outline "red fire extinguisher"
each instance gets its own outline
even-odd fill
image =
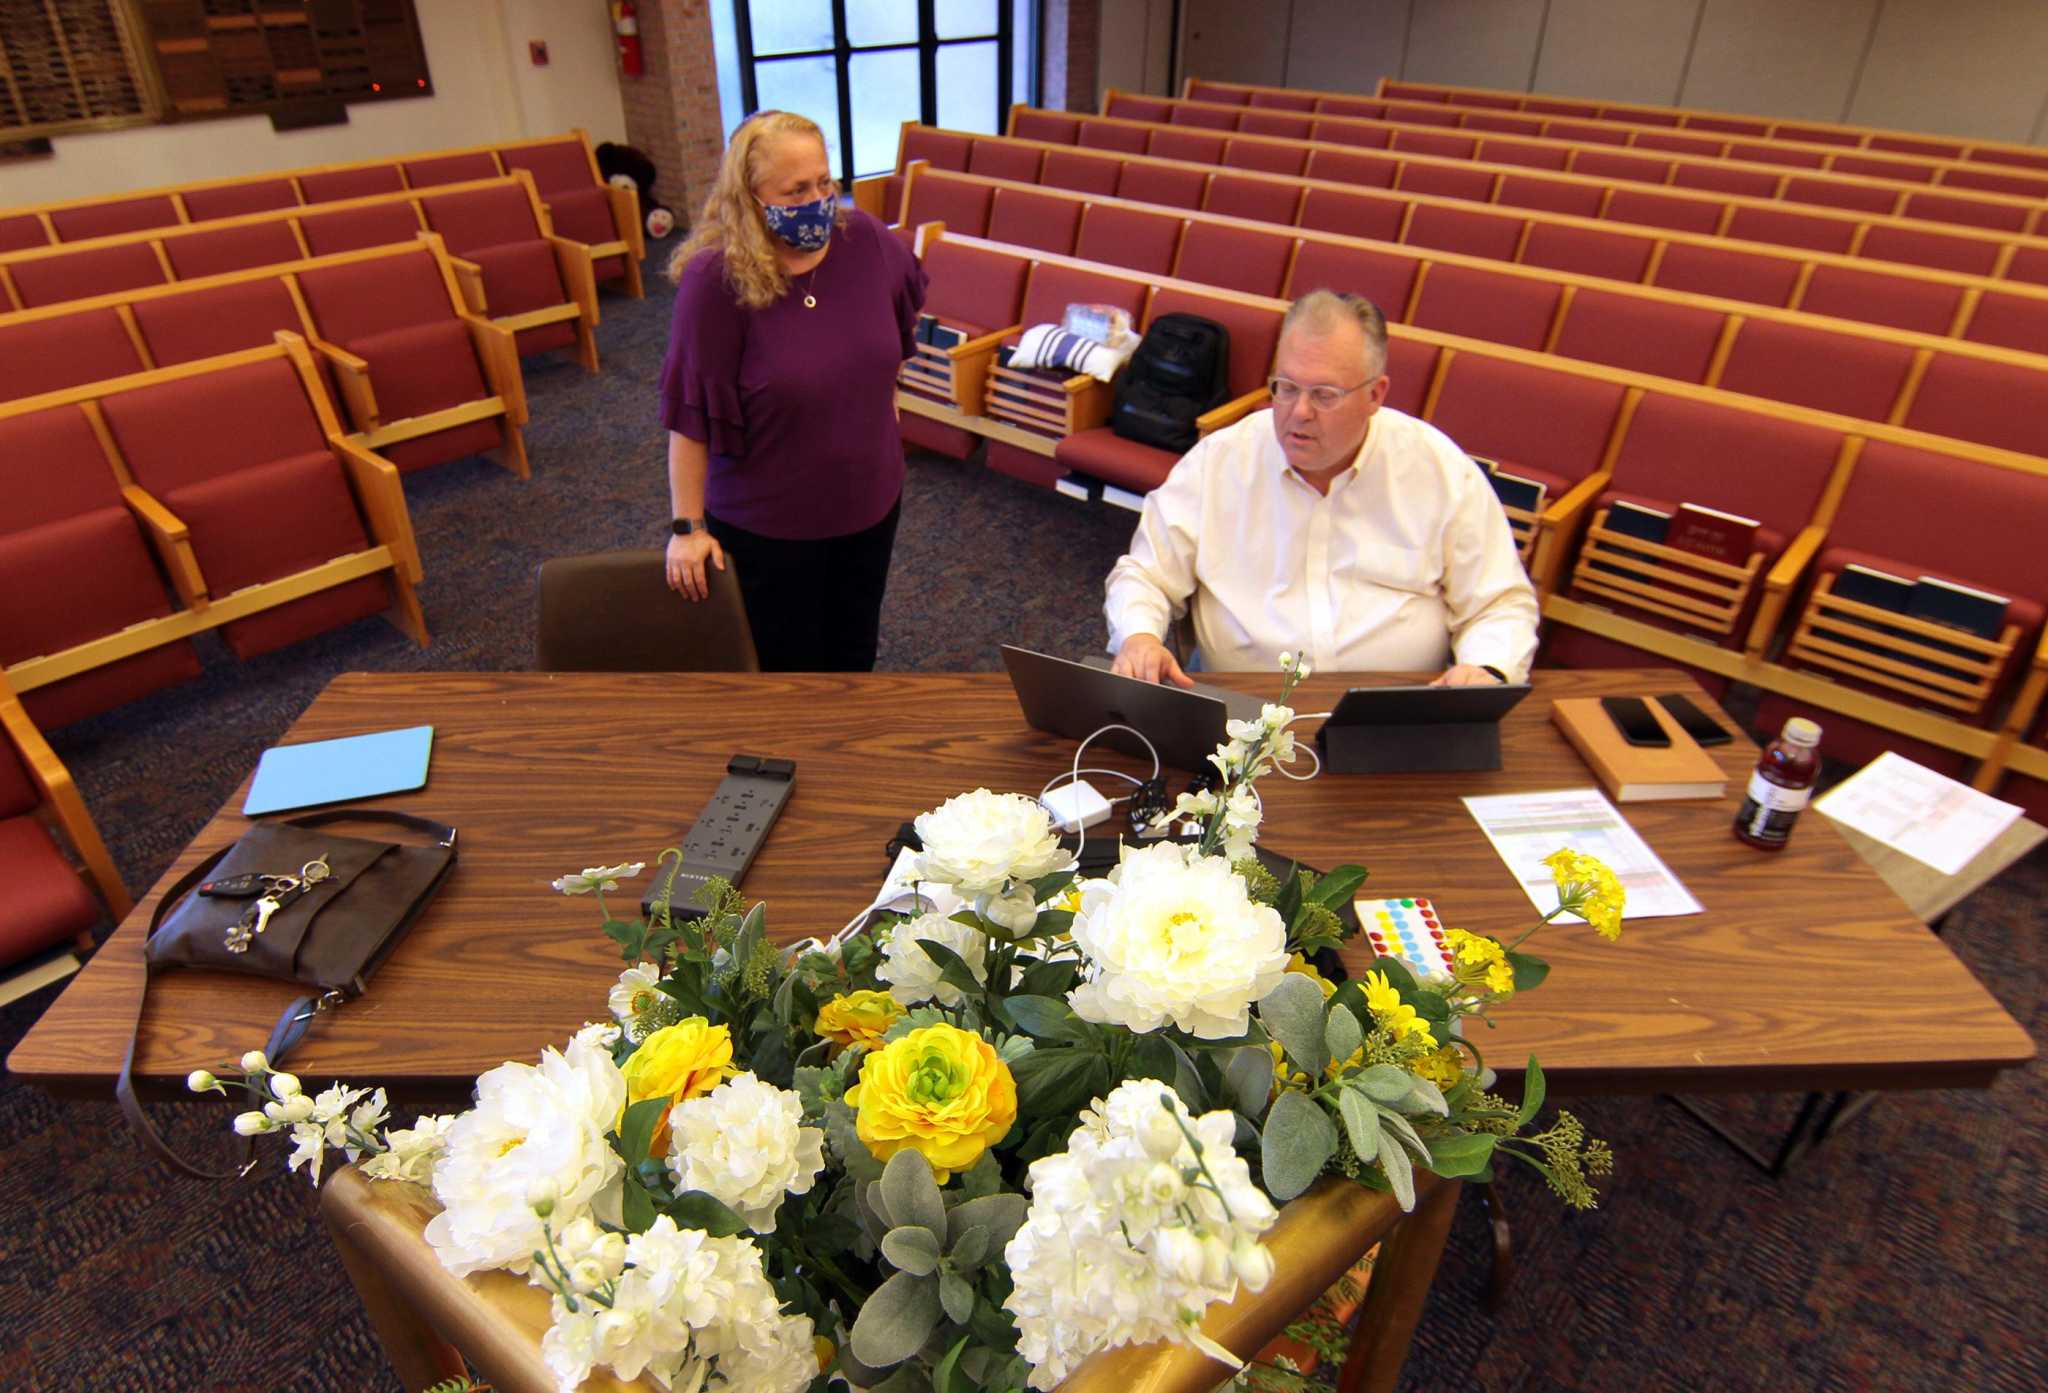
[[[640,77],[644,70],[643,54],[637,19],[637,7],[633,0],[620,0],[616,7],[615,30],[617,38],[621,70],[626,76]]]

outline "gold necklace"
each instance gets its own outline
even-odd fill
[[[812,309],[816,307],[817,301],[814,294],[810,293],[810,287],[814,285],[816,276],[822,265],[822,259],[810,272],[802,303],[806,309]]]

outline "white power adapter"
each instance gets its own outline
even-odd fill
[[[1070,833],[1099,824],[1110,817],[1111,805],[1103,795],[1084,779],[1066,783],[1042,795],[1039,801],[1048,810],[1060,832]]]

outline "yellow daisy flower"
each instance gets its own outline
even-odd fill
[[[1290,955],[1285,968],[1287,972],[1300,974],[1309,978],[1317,984],[1325,1000],[1333,997],[1337,989],[1336,984],[1328,980],[1303,954],[1297,952]]]
[[[1367,1004],[1377,1022],[1388,1030],[1398,1042],[1412,1038],[1433,1049],[1437,1043],[1427,1022],[1422,1020],[1412,1007],[1403,1002],[1383,971],[1372,971],[1367,974],[1365,981]]]

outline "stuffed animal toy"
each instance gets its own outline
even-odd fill
[[[678,222],[673,212],[655,199],[654,188],[657,171],[653,162],[645,153],[634,147],[604,141],[596,147],[595,154],[600,171],[613,186],[635,188],[638,193],[647,235],[656,241],[665,238],[675,231]]]

